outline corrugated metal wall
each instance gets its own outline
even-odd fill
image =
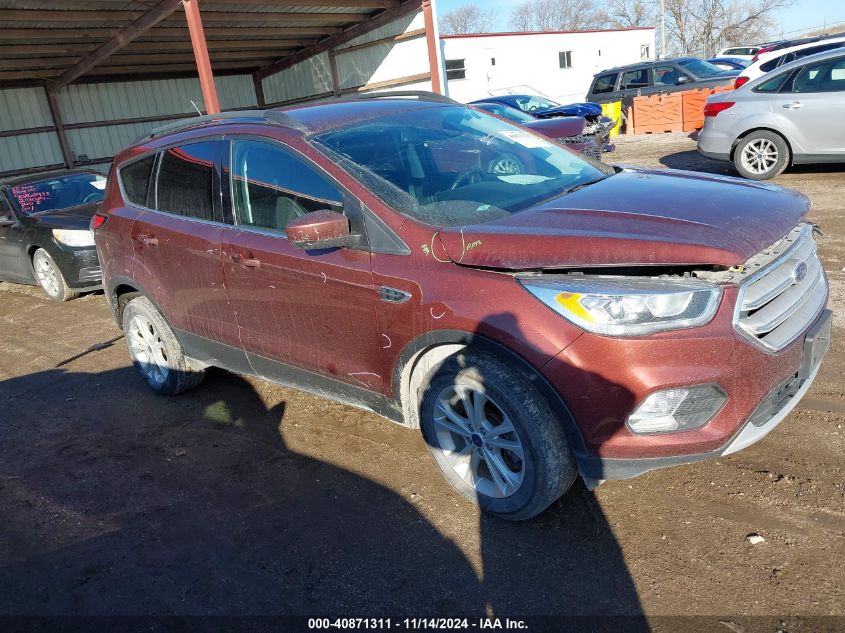
[[[62,157],[57,135],[54,131],[5,136],[0,136],[0,171],[11,171],[31,167],[40,167],[62,163]],[[0,132],[7,132],[29,128],[52,127],[52,122],[45,90],[39,87],[0,90]]]
[[[358,88],[365,85],[397,80],[430,72],[425,34],[397,42],[388,42],[344,52],[349,48],[382,39],[424,29],[424,17],[421,11],[406,16],[348,42],[333,50],[341,90]],[[262,81],[266,102],[271,103],[280,103],[324,95],[332,92],[331,74],[328,53],[324,53],[266,78]],[[430,81],[413,84],[413,89],[431,90]]]
[[[172,115],[194,113],[193,101],[199,109],[205,110],[199,80],[188,78],[144,81],[74,84],[56,94],[64,125],[69,125],[121,120],[121,124],[66,129],[66,134],[71,151],[78,161],[107,159],[158,125],[172,121]],[[0,172],[62,164],[63,160],[57,134],[53,131],[15,135],[0,135]],[[53,127],[46,91],[39,87],[0,90],[0,133],[28,128]],[[251,76],[247,75],[218,76],[216,80],[221,108],[228,109],[256,107],[257,103]],[[126,123],[127,119],[156,117],[163,116],[161,120]]]

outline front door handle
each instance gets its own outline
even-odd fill
[[[256,268],[260,267],[261,263],[259,259],[249,258],[245,258],[238,254],[232,254],[230,257],[233,262],[239,264],[244,267],[249,268]]]
[[[795,101],[791,103],[785,104],[784,103],[782,107],[788,109],[799,109],[803,107],[803,103]]]
[[[158,246],[158,238],[145,234],[141,234],[137,236],[138,242],[146,246]]]

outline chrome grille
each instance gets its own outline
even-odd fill
[[[801,224],[783,240],[758,257],[773,258],[741,284],[735,321],[735,326],[739,332],[770,350],[777,351],[787,346],[811,325],[825,307],[828,294],[826,277],[818,254],[811,224]],[[752,259],[748,268],[755,266]]]

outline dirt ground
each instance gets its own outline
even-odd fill
[[[622,615],[608,630],[691,630],[690,621],[664,620],[662,616],[700,615],[710,631],[794,631],[845,630],[845,619],[811,620],[810,616],[845,615],[845,397],[842,374],[845,363],[845,166],[791,169],[775,181],[811,196],[812,218],[826,233],[818,242],[831,282],[835,340],[815,385],[800,406],[765,441],[728,458],[650,473],[634,480],[606,483],[590,493],[581,484],[535,521],[515,524],[484,516],[452,490],[435,467],[419,434],[364,412],[250,378],[213,370],[199,389],[172,399],[154,397],[136,375],[102,295],[96,293],[60,306],[49,302],[36,289],[0,283],[0,614],[13,615],[467,615]],[[694,142],[683,133],[620,139],[614,162],[732,173],[729,166],[699,157]],[[754,532],[766,540],[753,546],[745,538]],[[579,630],[593,630],[599,620],[586,619]]]

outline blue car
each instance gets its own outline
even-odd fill
[[[716,57],[705,60],[709,63],[723,70],[744,70],[751,62],[751,60],[733,57]]]
[[[468,105],[497,103],[517,109],[539,119],[555,117],[578,116],[585,118],[587,125],[584,130],[584,135],[596,135],[600,138],[603,145],[603,151],[608,152],[613,150],[615,146],[609,143],[610,132],[616,122],[612,119],[603,115],[599,104],[585,102],[565,105],[560,104],[540,96],[523,94],[507,94],[490,96],[483,99],[472,102]]]

